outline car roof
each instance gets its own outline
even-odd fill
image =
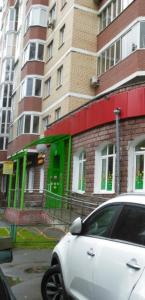
[[[127,193],[125,194],[121,194],[107,201],[106,200],[106,204],[112,203],[116,202],[114,203],[124,203],[128,202],[129,203],[133,203],[145,205],[145,194],[143,193]]]

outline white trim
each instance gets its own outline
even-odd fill
[[[106,1],[106,2],[98,11],[98,15],[100,15],[100,14],[112,1],[113,0],[110,0]]]
[[[90,56],[94,56],[97,57],[97,52],[90,51],[80,48],[70,47],[72,48],[70,48],[72,52],[76,52],[80,54],[85,54]]]
[[[71,53],[77,52],[76,53],[88,55],[95,56],[97,57],[97,53],[81,49],[81,48],[70,47],[64,54],[49,70],[45,75],[44,78],[45,81],[45,77],[49,76],[50,73],[60,64],[62,64],[62,61]]]
[[[63,101],[65,100],[65,98],[69,97],[73,97],[82,98],[88,100],[93,100],[94,98],[94,97],[87,95],[76,93],[66,93],[64,96],[55,101],[56,102],[52,104],[46,109],[42,112],[42,115],[49,111],[49,110],[53,108],[59,104]]]
[[[102,167],[102,163],[101,156],[102,158],[101,152],[104,148],[110,144],[113,144],[113,149],[115,145],[114,143],[110,143],[110,141],[106,141],[100,144],[100,145],[96,147],[95,153],[95,157],[94,174],[94,189],[93,194],[114,194],[115,190],[115,160],[116,154],[114,153],[114,149],[113,150],[113,154],[109,155],[105,155],[107,158],[108,160],[108,157],[113,157],[113,172],[112,187],[112,191],[105,190],[101,190],[101,177]]]
[[[70,8],[61,20],[57,25],[54,30],[50,34],[46,42],[47,43],[49,39],[52,39],[52,37],[59,27],[61,27],[61,24],[63,24],[65,20],[71,12],[75,9],[79,9],[83,11],[89,12],[97,15],[98,14],[97,11],[96,11],[92,9],[87,8],[83,6],[75,4],[72,4],[72,6]]]
[[[101,96],[102,95],[111,91],[115,89],[129,81],[138,76],[145,76],[145,71],[136,71],[136,72],[125,78],[112,86],[108,88],[102,92],[98,94],[94,97],[92,98],[96,99],[96,98]]]
[[[41,45],[41,43],[45,45],[46,41],[41,39],[29,39],[25,45],[24,49],[23,47],[23,52],[25,50],[28,45],[29,44],[33,42],[38,43],[40,43]]]
[[[126,27],[120,32],[119,33],[119,34],[115,36],[112,40],[108,40],[110,41],[102,47],[97,53],[97,57],[98,56],[100,55],[102,51],[106,50],[109,46],[115,42],[125,34],[137,23],[143,21],[145,21],[145,17],[139,17],[137,18]]]
[[[27,14],[25,16],[25,22],[26,20],[26,19],[31,10],[36,7],[37,8],[38,7],[43,9],[47,9],[45,10],[48,11],[48,6],[46,5],[38,4],[34,4],[30,6],[28,12],[27,10]]]
[[[141,141],[145,140],[145,135],[143,134],[144,135],[137,136],[133,141],[129,141],[128,144],[128,179],[127,192],[132,192],[137,191],[138,193],[142,193],[145,191],[143,190],[135,190],[135,167],[136,163],[135,158],[135,149],[136,145],[138,145]]]
[[[24,111],[19,115],[17,117],[11,124],[12,125],[24,115],[28,115],[41,116],[42,112],[30,111]]]
[[[84,6],[76,4],[74,4],[74,8],[79,9],[83,11],[88,12],[93,14],[98,15],[98,12],[96,8],[96,10],[94,9],[88,8]]]

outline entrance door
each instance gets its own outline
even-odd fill
[[[48,170],[47,187],[49,192],[56,194],[60,196],[63,194],[64,188],[64,164],[65,154],[64,141],[59,141],[61,142],[54,143],[51,145],[50,154],[50,160]],[[58,197],[48,194],[46,204],[47,207],[55,208],[57,207],[61,207],[61,197]]]

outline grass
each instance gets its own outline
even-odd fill
[[[42,230],[37,228],[38,227],[32,227],[28,228],[22,227],[17,227],[17,232],[16,241],[14,244],[14,248],[18,248],[37,249],[53,249],[57,242],[56,238],[54,237],[50,237],[45,234],[44,234]],[[7,227],[2,227],[4,228],[0,228],[0,236],[2,237],[6,237],[10,236],[10,229]]]

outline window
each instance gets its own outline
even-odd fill
[[[123,209],[123,210],[114,229],[111,237],[114,239],[116,239],[133,243],[145,246],[145,211],[144,207],[135,205],[126,205]]]
[[[14,8],[10,8],[8,12],[6,24],[6,31],[15,30],[15,26],[16,14],[16,10]]]
[[[26,114],[22,116],[21,116],[18,121],[17,130],[17,136],[21,135],[22,134],[38,134],[39,132],[39,116],[32,115]]]
[[[125,58],[134,51],[139,48],[139,45],[143,47],[143,39],[144,39],[143,35],[145,31],[142,24],[141,25],[141,27],[140,27],[140,22],[139,22],[132,27],[131,27],[129,31],[108,47],[100,53],[98,57],[98,61],[97,74],[100,75],[102,74],[119,62],[120,60]],[[145,29],[145,22],[141,22],[144,23],[144,27]],[[141,28],[141,35],[140,33],[140,29]]]
[[[49,13],[49,17],[51,21],[55,19],[56,17],[56,4],[50,9]]]
[[[63,79],[63,67],[62,65],[59,69],[58,67],[57,74],[57,88],[58,88],[62,85]]]
[[[2,82],[9,81],[13,81],[14,69],[14,60],[11,58],[6,58],[3,63],[2,68]]]
[[[53,40],[52,40],[47,47],[47,55],[49,61],[52,57],[53,53]]]
[[[31,116],[30,115],[26,115],[25,118],[25,124],[24,129],[24,133],[30,133],[31,120]]]
[[[145,48],[145,22],[141,22],[140,25],[140,48]]]
[[[60,107],[56,109],[55,112],[55,120],[58,120],[60,118],[61,114],[61,107]]]
[[[38,26],[47,27],[47,8],[42,6],[32,6],[32,7],[27,16],[25,22],[25,33],[30,26]]]
[[[37,97],[41,97],[42,84],[42,80],[38,78],[32,77],[27,77],[21,84],[21,91],[20,89],[21,95],[21,99],[23,99],[25,97],[29,97],[33,96]]]
[[[113,188],[114,175],[115,157],[115,146],[111,145],[107,145],[101,152],[101,190],[110,191],[111,191],[115,188]]]
[[[115,182],[115,156],[116,158],[115,150],[115,146],[111,144],[107,144],[103,149],[99,148],[96,152],[95,165],[94,188],[94,192],[97,193],[103,193],[114,192]]]
[[[84,235],[98,236],[105,237],[109,237],[110,232],[112,227],[112,225],[120,210],[120,205],[112,205],[114,206],[109,206],[104,208],[90,216],[88,220],[84,223],[83,234]]]
[[[51,88],[51,77],[46,80],[48,81],[45,81],[45,87],[44,85],[45,92],[44,90],[45,94],[45,98],[46,97],[50,96]]]
[[[64,43],[64,34],[65,30],[65,26],[64,24],[60,30],[59,35],[59,47],[61,47]]]
[[[145,164],[145,141],[140,142],[135,148],[135,190],[144,190],[145,188],[144,178]]]
[[[61,0],[61,9],[63,9],[63,8],[67,2],[65,1],[67,0]]]
[[[0,97],[2,100],[2,107],[11,107],[11,101],[12,89],[12,85],[8,83],[3,83],[1,86]]]
[[[100,31],[104,29],[119,15],[133,0],[112,0],[103,10],[100,15]]]
[[[73,183],[72,190],[75,192],[81,193],[85,192],[86,184],[86,155],[85,151],[80,151],[79,153],[74,155],[73,170]]]
[[[4,137],[0,137],[0,150],[4,150]]]
[[[20,55],[21,51],[21,38],[20,40],[21,36],[20,37],[21,32],[20,29],[16,34],[16,43],[17,47],[15,49],[15,63],[17,61]]]
[[[23,59],[23,63],[24,65],[27,61],[34,60],[38,60],[43,61],[44,53],[44,44],[39,42],[38,42],[34,41],[36,42],[30,42],[24,50]]]
[[[39,116],[33,116],[33,125],[32,132],[37,134],[39,131]]]
[[[24,116],[23,116],[19,118],[17,128],[17,136],[21,135],[22,134],[24,129],[23,130],[24,126]]]
[[[11,32],[7,32],[5,38],[5,43],[3,56],[13,57],[12,56],[14,55],[15,43],[15,36],[14,32],[10,31]]]
[[[49,115],[44,118],[43,119],[43,130],[46,130],[48,125],[49,125],[50,121],[50,117],[52,116]]]

